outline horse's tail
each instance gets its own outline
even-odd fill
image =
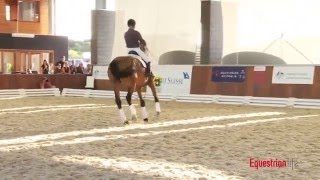
[[[128,77],[135,73],[136,69],[134,65],[133,61],[129,61],[129,62],[124,59],[115,59],[110,63],[109,68],[111,70],[111,74],[118,80],[120,81],[120,78],[123,78]]]

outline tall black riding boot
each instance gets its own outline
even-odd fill
[[[146,69],[146,74],[147,76],[151,76],[152,74],[151,69],[150,65],[151,67],[151,62],[149,62],[145,65],[147,66]]]

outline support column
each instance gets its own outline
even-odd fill
[[[55,5],[55,0],[50,0],[48,1],[49,9],[48,17],[49,27],[49,34],[51,35],[55,35],[56,31],[56,22],[55,18],[56,14],[55,9],[56,3]]]
[[[221,1],[207,0],[201,0],[201,13],[202,35],[201,56],[200,60],[202,65],[203,64],[221,64],[223,49],[223,25],[222,10]]]
[[[99,9],[101,10],[93,10],[92,13],[92,27],[91,48],[91,61],[93,65],[108,65],[111,61],[114,40],[115,30],[115,13],[114,11],[110,11]]]
[[[106,1],[108,0],[97,0],[95,1],[96,3],[96,8],[95,9],[97,10],[102,9],[106,9],[107,8],[106,5]]]

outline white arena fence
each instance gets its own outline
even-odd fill
[[[305,108],[309,108],[320,109],[320,100],[316,99],[309,99],[287,98],[277,98],[263,97],[241,96],[234,96],[212,95],[181,95],[175,96],[168,94],[161,94],[161,92],[158,96],[161,101],[175,101],[179,102],[200,103],[209,103],[224,104],[243,105],[265,106],[278,107],[286,107]],[[28,97],[51,96],[77,97],[96,98],[114,98],[114,92],[112,91],[101,90],[83,89],[74,89],[64,88],[61,94],[58,88],[53,88],[51,89],[32,89],[4,90],[0,90],[0,100],[9,99]],[[154,99],[152,95],[144,95],[145,99],[153,100]],[[121,92],[121,98],[124,99],[127,93],[125,92]],[[133,94],[133,100],[138,98],[136,93]]]
[[[0,90],[0,100],[7,99],[11,99],[27,97],[31,97],[48,96],[60,96],[60,90],[57,88],[53,88],[49,89],[10,89]]]

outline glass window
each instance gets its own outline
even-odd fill
[[[25,64],[26,62],[24,72],[28,71],[27,70],[27,69],[31,69],[30,60],[29,62],[30,57],[29,59],[29,54],[26,54],[25,59]]]
[[[10,13],[11,15],[11,10],[9,5],[6,5],[5,8],[5,12],[6,20],[9,21],[11,20]]]
[[[40,54],[32,54],[31,57],[31,70],[34,71],[38,71],[36,72],[40,73],[40,68],[41,64],[40,59]]]
[[[3,52],[3,73],[10,74],[14,71],[14,52]]]
[[[50,60],[50,53],[42,53],[42,57],[43,59],[41,60],[47,60],[48,63],[52,62]]]
[[[38,1],[19,1],[19,21],[33,21],[38,22],[40,19],[40,2]]]

